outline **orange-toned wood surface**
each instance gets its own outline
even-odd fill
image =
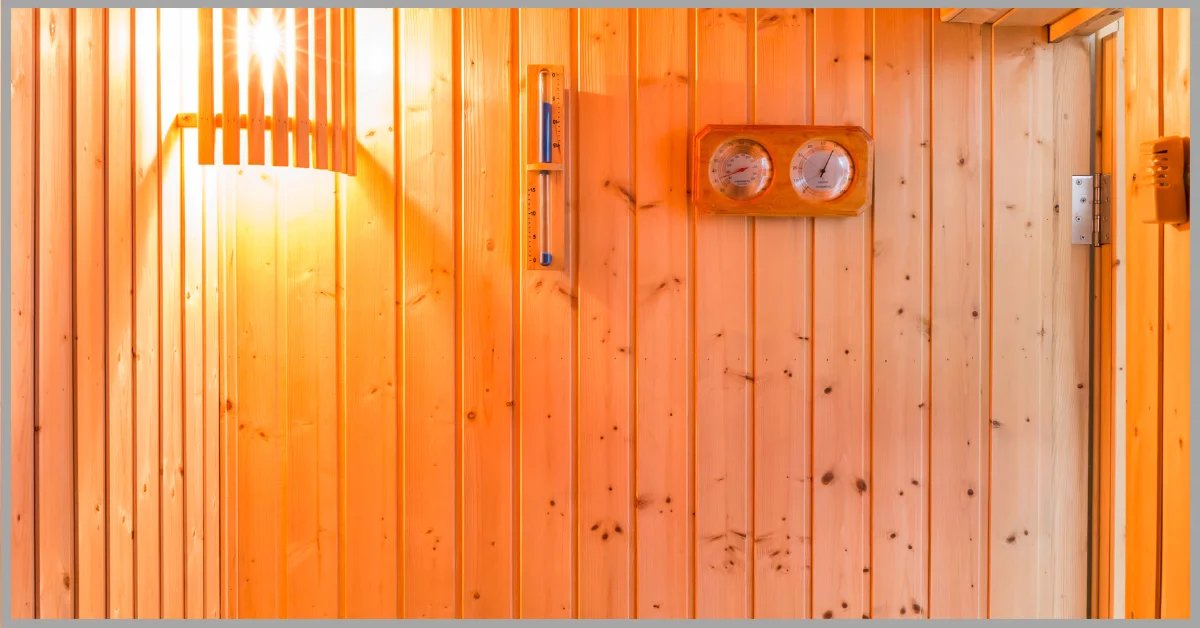
[[[1070,519],[1087,497],[1079,399],[1089,399],[1079,295],[1066,290],[1074,257],[1091,253],[1056,241],[1057,162],[1072,168],[1090,104],[1055,95],[1056,79],[1083,80],[1081,39],[1051,45],[1041,30],[946,23],[931,9],[555,9],[314,10],[314,24],[353,20],[357,77],[332,77],[321,56],[335,39],[315,28],[312,90],[338,92],[337,112],[316,111],[315,161],[353,159],[356,177],[266,167],[194,166],[200,130],[174,128],[173,107],[191,110],[192,10],[108,10],[104,233],[105,325],[94,329],[79,301],[81,264],[93,256],[79,237],[82,181],[81,134],[16,134],[31,165],[15,171],[14,299],[35,315],[13,333],[27,360],[14,425],[14,530],[15,607],[29,616],[81,615],[101,586],[108,616],[345,617],[873,617],[1080,616],[1087,568],[1067,551],[1086,540],[1086,523]],[[699,215],[688,198],[693,134],[706,123],[862,125],[877,138],[877,203],[855,218],[772,218]],[[566,69],[568,140],[564,191],[569,254],[563,270],[527,270],[521,258],[525,63],[558,63]],[[105,333],[107,499],[102,507],[108,580],[81,580],[91,523],[77,467],[96,462],[78,447],[87,368],[79,369],[97,328]],[[14,67],[49,73],[14,84],[14,113],[45,123],[58,109],[85,120],[77,66],[66,62],[61,103],[46,10],[19,14]],[[329,149],[329,132],[353,134],[355,150]],[[248,153],[247,140],[228,146],[218,134],[213,154]],[[43,166],[73,164],[65,187]],[[1013,155],[1048,164],[1046,172],[1015,167]],[[64,368],[71,380],[32,374],[37,370]]]
[[[1135,618],[1186,618],[1190,616],[1190,471],[1190,413],[1189,310],[1190,222],[1179,225],[1142,224],[1140,217],[1151,213],[1146,205],[1154,200],[1141,168],[1139,144],[1166,135],[1190,135],[1189,9],[1126,9],[1125,14],[1125,151],[1126,187],[1127,267],[1128,276],[1126,341],[1127,361],[1127,508],[1125,617]]]
[[[203,189],[201,179],[184,180],[184,138],[171,123],[186,97],[183,25],[195,9],[38,9],[13,12],[13,100],[14,136],[13,206],[14,406],[12,542],[14,617],[200,617],[206,612],[200,603],[211,590],[208,616],[216,614],[218,535],[201,529],[220,512],[215,473],[200,466],[205,444],[199,436],[200,404],[216,410],[216,388],[201,396],[204,380],[215,382],[216,333],[204,334],[202,326],[215,323],[216,310],[197,308],[203,264],[215,261],[216,247],[204,249],[203,207],[191,203]],[[207,352],[212,362],[189,357]]]

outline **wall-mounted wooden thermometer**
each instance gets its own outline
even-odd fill
[[[526,90],[529,114],[526,127],[527,141],[526,237],[527,269],[561,269],[565,267],[566,247],[564,205],[566,185],[564,175],[566,129],[562,66],[544,65],[531,65],[528,70]]]

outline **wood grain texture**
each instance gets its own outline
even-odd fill
[[[516,238],[517,225],[514,221],[516,141],[511,126],[519,112],[514,63],[516,12],[505,9],[465,9],[461,10],[462,74],[462,185],[461,314],[462,372],[461,376],[462,466],[462,617],[517,617],[514,472],[516,463],[514,355]]]
[[[161,564],[160,555],[161,488],[159,331],[160,301],[160,178],[158,91],[158,15],[155,9],[136,9],[133,15],[134,37],[133,77],[134,85],[134,221],[133,232],[134,344],[133,348],[134,364],[135,512],[134,521],[136,592],[136,618],[156,618],[161,616]]]
[[[1014,8],[995,22],[998,27],[1045,27],[1053,23],[1071,13],[1073,9],[1069,8]]]
[[[687,192],[690,135],[689,102],[694,22],[686,9],[638,9],[636,16],[636,57],[637,90],[634,108],[634,162],[640,174],[634,178],[634,197],[637,201],[635,263],[636,286],[634,348],[636,359],[636,447],[635,462],[636,616],[652,618],[688,618],[694,615],[693,439],[692,354],[692,231]]]
[[[330,159],[331,169],[341,173],[344,169],[345,130],[343,113],[344,95],[344,69],[342,61],[344,56],[342,23],[345,9],[333,8],[329,10],[329,48],[328,52],[330,79],[328,94],[330,101],[330,136],[331,140]]]
[[[1162,584],[1160,616],[1165,619],[1190,618],[1190,392],[1191,388],[1190,369],[1190,223],[1164,226],[1162,255],[1163,293],[1162,318],[1162,467]],[[1188,137],[1190,133],[1190,8],[1164,8],[1162,19],[1162,135]]]
[[[996,29],[994,39],[995,153],[1011,156],[1009,160],[994,162],[993,210],[995,239],[1009,245],[993,248],[993,293],[1005,297],[993,300],[993,343],[992,460],[989,617],[1044,617],[1042,604],[1050,587],[1041,569],[1043,540],[1049,541],[1048,492],[1039,480],[1051,437],[1053,413],[1043,392],[1043,380],[1052,377],[1047,359],[1055,327],[1043,317],[1041,297],[1049,294],[1047,256],[1052,247],[1048,226],[1054,186],[1050,176],[1053,171],[1052,108],[1053,55],[1040,28]],[[1032,51],[1033,59],[1026,58],[1024,50]]]
[[[70,125],[61,124],[38,127],[37,212],[36,245],[37,381],[35,421],[37,452],[36,460],[37,574],[38,618],[69,618],[74,615],[78,587],[75,538],[75,499],[76,459],[73,435],[75,392],[73,325],[74,309],[73,278],[73,190],[58,179],[65,173],[68,181],[73,180],[73,149]],[[37,21],[39,50],[38,67],[38,120],[71,120],[73,116],[71,61],[74,11],[69,9],[39,9]]]
[[[813,286],[813,548],[813,603],[813,617],[859,618],[870,614],[870,523],[871,519],[870,428],[870,291],[873,208],[854,218],[815,219]],[[873,13],[870,9],[817,9],[815,13],[814,123],[837,125],[862,125],[870,132]]]
[[[694,220],[695,258],[696,478],[696,616],[703,618],[743,618],[751,616],[751,585],[754,568],[752,551],[752,511],[753,339],[751,291],[753,219],[739,216],[696,215]],[[752,30],[746,9],[696,9],[696,53],[694,70],[693,117],[697,130],[707,124],[737,124],[750,122]]]
[[[574,580],[576,553],[575,441],[577,428],[575,362],[578,298],[576,273],[571,267],[558,271],[524,271],[520,274],[519,383],[520,502],[519,589],[521,618],[571,617],[575,614]],[[520,9],[518,28],[513,31],[519,42],[520,67],[530,64],[570,65],[572,34],[571,11],[561,9]],[[566,166],[564,216],[574,214],[573,164],[568,156]],[[522,84],[521,98],[536,97],[536,90]],[[574,92],[574,77],[569,74],[564,88]],[[521,155],[519,163],[532,162],[528,155]],[[573,122],[569,113],[565,122],[569,130]],[[513,198],[517,203],[524,195]]]
[[[222,219],[218,204],[219,179],[214,169],[201,169],[201,180],[188,179],[190,185],[201,185],[203,189],[204,217],[204,297],[204,342],[203,346],[205,375],[204,406],[204,569],[204,618],[221,618],[222,588],[221,552],[225,537],[221,525],[223,510],[221,487],[222,469],[221,423],[225,404],[222,398],[222,344],[224,331],[221,326],[224,291],[221,276],[223,248]]]
[[[461,614],[459,523],[462,514],[459,505],[461,429],[458,420],[458,309],[461,297],[458,292],[457,253],[461,235],[460,191],[455,184],[461,120],[456,117],[456,81],[461,70],[455,66],[455,11],[448,9],[405,9],[401,12],[403,55],[402,111],[403,144],[402,227],[402,328],[404,395],[404,515],[405,573],[421,575],[405,578],[403,617],[454,618]]]
[[[930,478],[941,478],[929,484],[930,520],[929,618],[987,618],[988,566],[990,396],[991,246],[991,138],[988,130],[991,117],[990,60],[993,30],[985,26],[934,23],[933,29],[935,78],[932,96],[932,168],[937,186],[932,190],[931,279],[931,326],[938,331],[931,339]]]
[[[215,163],[215,137],[214,90],[215,68],[213,54],[215,40],[214,25],[214,14],[212,8],[198,8],[195,13],[197,54],[195,69],[196,77],[195,85],[198,89],[196,108],[198,115],[198,148],[197,163],[201,165],[211,165]],[[187,75],[191,76],[192,70],[188,68]],[[193,50],[187,50],[184,54],[190,54]]]
[[[362,146],[358,176],[345,178],[346,208],[344,223],[345,369],[344,495],[346,548],[344,577],[346,617],[356,618],[394,618],[398,610],[402,559],[397,539],[401,531],[398,497],[399,464],[397,340],[396,213],[395,111],[390,98],[362,102],[358,141]],[[373,8],[362,12],[362,41],[391,51],[393,43],[393,11]],[[389,54],[361,67],[365,86],[391,84],[395,59]],[[335,169],[340,160],[335,146]]]
[[[579,163],[579,234],[578,265],[579,297],[578,535],[579,539],[578,618],[633,618],[633,562],[633,330],[632,311],[634,222],[635,202],[631,126],[633,122],[630,44],[632,10],[622,9],[580,9],[578,67],[573,69],[578,83],[578,119],[590,121],[578,130],[578,154],[598,156]]]
[[[241,92],[239,70],[239,49],[237,40],[238,24],[238,8],[223,8],[221,12],[222,96],[222,110],[223,118],[221,140],[223,155],[223,164],[228,165],[240,164],[241,141],[240,122]]]
[[[286,315],[285,330],[287,380],[286,505],[286,616],[290,618],[333,618],[338,616],[338,482],[336,290],[336,232],[334,175],[327,173],[306,173],[297,170],[281,173],[287,189],[283,198],[289,211],[282,217],[287,236],[285,246]]]
[[[9,555],[10,577],[10,618],[31,619],[36,616],[36,556],[37,550],[36,509],[36,391],[37,313],[36,293],[37,227],[37,109],[38,105],[37,64],[40,53],[37,9],[19,8],[11,10],[9,39],[11,52],[10,71],[11,168],[10,177],[11,241],[10,258],[11,355],[10,405],[11,418],[10,450],[6,472],[10,473]]]
[[[755,218],[754,239],[754,463],[754,618],[811,618],[811,388],[811,274],[813,219],[794,217]],[[813,9],[758,9],[754,13],[756,63],[755,68],[754,120],[761,124],[810,124],[812,120],[812,67]]]
[[[1159,9],[1129,9],[1125,14],[1126,39],[1125,72],[1125,113],[1126,211],[1126,341],[1127,345],[1126,382],[1127,477],[1126,482],[1126,618],[1146,619],[1158,617],[1160,585],[1159,500],[1160,441],[1162,357],[1160,310],[1163,298],[1160,285],[1163,227],[1140,222],[1154,196],[1138,168],[1140,143],[1159,136],[1161,97],[1159,42],[1160,24]]]
[[[316,168],[323,169],[328,168],[329,131],[327,116],[327,100],[328,96],[327,77],[327,11],[323,8],[314,8],[314,39],[313,65],[314,71],[314,163]]]
[[[183,321],[182,208],[182,130],[173,122],[181,109],[181,9],[161,9],[159,16],[159,152],[161,168],[160,206],[161,210],[160,253],[160,395],[160,434],[162,450],[160,474],[162,485],[161,503],[162,611],[164,618],[184,618],[184,539],[185,535],[183,470],[184,458],[184,407],[182,325]]]
[[[294,16],[294,73],[295,133],[292,144],[293,156],[292,164],[299,168],[310,168],[311,140],[311,122],[309,117],[310,87],[309,80],[311,53],[310,34],[312,27],[309,10],[305,8],[296,8]]]
[[[133,277],[134,193],[132,172],[134,168],[133,118],[132,15],[131,9],[111,9],[107,12],[108,46],[107,132],[110,138],[106,145],[106,189],[108,210],[106,240],[107,260],[107,320],[108,482],[108,617],[130,619],[135,613],[134,538],[135,494],[134,388],[135,358],[133,351]]]
[[[875,177],[873,294],[872,363],[872,444],[871,472],[874,486],[871,528],[871,618],[927,617],[928,608],[929,536],[929,413],[931,320],[930,279],[931,170],[930,123],[931,13],[922,9],[878,9],[875,13],[875,145],[878,152]]]
[[[287,61],[285,50],[281,48],[273,54],[273,58],[262,61],[272,65],[273,69],[271,74],[272,82],[271,107],[272,111],[271,138],[272,156],[271,163],[276,166],[291,166],[289,159],[289,115]],[[285,8],[272,8],[270,28],[274,29],[281,44],[286,41],[286,25]]]
[[[77,512],[76,539],[79,586],[76,616],[82,618],[104,618],[107,606],[106,579],[107,510],[105,476],[106,428],[107,424],[105,351],[106,333],[104,316],[85,306],[76,318],[75,345],[77,470],[76,503]],[[75,135],[74,142],[75,236],[74,249],[75,301],[82,304],[105,303],[105,234],[106,206],[105,189],[106,155],[105,117],[106,35],[103,9],[77,9],[74,37]]]
[[[1092,125],[1084,113],[1091,105],[1091,38],[1075,37],[1053,45],[1053,128],[1051,134],[1054,146],[1053,205],[1061,210],[1052,214],[1048,232],[1050,251],[1043,268],[1048,269],[1050,296],[1043,296],[1042,319],[1051,322],[1053,333],[1045,363],[1052,378],[1048,385],[1052,416],[1050,448],[1042,457],[1051,481],[1041,480],[1041,486],[1050,488],[1043,507],[1049,511],[1048,550],[1042,550],[1051,564],[1041,567],[1053,574],[1049,580],[1050,598],[1041,603],[1040,615],[1058,618],[1087,617],[1088,508],[1089,420],[1091,396],[1089,330],[1091,323],[1091,254],[1082,247],[1069,244],[1070,219],[1060,208],[1068,206],[1075,192],[1071,183],[1072,172],[1086,172],[1092,164]]]
[[[264,168],[242,167],[232,176],[237,202],[248,210],[238,211],[234,219],[236,267],[231,279],[237,283],[237,296],[233,306],[238,357],[236,364],[237,396],[236,449],[230,453],[237,457],[234,479],[238,490],[229,497],[237,502],[238,525],[236,530],[237,596],[232,617],[277,617],[281,615],[280,566],[278,531],[282,523],[278,488],[281,484],[283,427],[281,400],[277,397],[281,375],[279,343],[278,263],[284,257],[278,253],[276,233],[279,187],[276,177]]]

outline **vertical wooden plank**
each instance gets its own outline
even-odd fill
[[[1042,384],[1049,402],[1051,438],[1043,441],[1042,470],[1039,485],[1046,494],[1042,501],[1049,528],[1044,534],[1043,559],[1049,562],[1040,568],[1050,573],[1039,615],[1060,618],[1086,618],[1088,609],[1088,488],[1090,399],[1091,251],[1070,243],[1071,217],[1060,209],[1070,206],[1074,191],[1070,176],[1090,169],[1092,162],[1092,132],[1090,117],[1092,79],[1091,36],[1069,38],[1053,45],[1052,105],[1049,128],[1053,145],[1052,201],[1045,210],[1047,250],[1043,255],[1043,271],[1050,293],[1042,296],[1042,320],[1050,322],[1050,343],[1044,359],[1049,376]]]
[[[356,41],[356,9],[347,7],[344,17],[343,35],[349,43],[344,46],[346,58],[344,75],[346,95],[345,131],[346,143],[346,173],[351,176],[356,176],[357,119],[356,115],[357,89],[357,72],[356,67],[357,49],[355,45],[349,45]]]
[[[1140,167],[1140,143],[1154,139],[1160,134],[1161,87],[1159,46],[1161,9],[1131,8],[1125,11],[1126,43],[1125,66],[1125,160],[1127,164],[1125,242],[1127,359],[1126,370],[1127,453],[1126,504],[1126,618],[1147,619],[1158,617],[1160,584],[1159,454],[1162,408],[1160,396],[1162,347],[1161,343],[1161,260],[1164,231],[1161,225],[1141,223],[1153,202],[1153,192]]]
[[[37,319],[37,380],[35,426],[37,434],[37,587],[39,618],[72,618],[75,614],[77,580],[75,537],[75,476],[74,425],[75,379],[73,371],[73,198],[71,185],[64,185],[63,176],[73,182],[71,121],[72,117],[72,65],[73,9],[38,9],[38,162],[36,307]]]
[[[587,122],[579,127],[579,154],[590,156],[579,164],[579,403],[579,529],[578,616],[585,618],[633,618],[633,567],[632,388],[632,247],[635,205],[631,147],[630,9],[579,9],[578,69],[578,119]]]
[[[182,330],[182,178],[181,129],[175,125],[175,117],[181,110],[181,9],[161,9],[158,42],[159,62],[159,84],[161,185],[160,279],[161,283],[160,329],[161,333],[161,424],[162,454],[160,474],[162,481],[162,610],[164,618],[182,618],[184,614],[184,555],[185,551],[183,466],[184,460],[184,420]]]
[[[221,461],[222,454],[220,424],[225,404],[221,396],[221,379],[223,371],[221,359],[224,330],[221,326],[222,312],[229,297],[221,285],[222,256],[226,254],[221,231],[223,209],[219,202],[218,169],[201,169],[199,175],[200,181],[188,180],[203,185],[204,253],[204,332],[203,344],[205,376],[204,407],[204,618],[217,618],[221,617],[222,575],[221,551],[226,537],[221,527],[222,506],[221,491],[222,474]]]
[[[464,618],[507,618],[516,616],[514,501],[514,323],[514,281],[517,256],[515,246],[516,156],[512,125],[516,117],[515,69],[512,65],[515,10],[463,8],[461,12],[462,132],[462,276],[461,293],[463,451],[462,456],[462,595]]]
[[[200,160],[202,129],[181,131],[179,153],[182,158],[182,238],[181,265],[182,269],[183,459],[183,584],[183,611],[186,618],[204,618],[205,568],[205,463],[204,418],[208,374],[204,351],[205,341],[204,301],[205,229],[204,184]],[[189,25],[199,22],[202,9],[183,9],[180,18],[180,110],[195,111],[201,98],[199,67],[200,41],[207,37],[211,45],[212,31],[194,30]]]
[[[346,512],[345,607],[346,617],[388,618],[397,617],[399,576],[398,434],[396,312],[396,188],[394,94],[382,86],[393,85],[394,55],[376,55],[372,64],[362,67],[364,82],[373,96],[360,102],[363,126],[358,139],[364,149],[364,166],[355,177],[345,179],[347,191],[345,226],[346,372],[345,402],[346,406],[344,495]],[[364,29],[359,44],[367,50],[393,50],[393,14],[391,9],[364,10]],[[335,169],[340,164],[335,142]],[[340,113],[335,109],[335,123]]]
[[[295,115],[295,135],[293,144],[294,156],[294,166],[300,168],[310,168],[310,147],[309,88],[310,45],[309,34],[311,27],[308,8],[295,8],[295,93],[294,97],[296,110]]]
[[[753,219],[735,216],[698,215],[695,219],[696,431],[696,615],[705,618],[742,618],[751,616],[750,596],[753,560],[748,539],[753,538],[750,464],[753,417],[751,288]],[[710,124],[750,122],[750,65],[747,9],[697,9],[694,108],[695,130]]]
[[[106,186],[108,210],[107,229],[107,282],[108,472],[108,614],[110,618],[128,619],[134,617],[134,526],[135,516],[134,373],[136,358],[133,352],[134,278],[134,170],[133,139],[132,13],[130,9],[108,9],[107,132],[110,139],[106,145],[108,166]]]
[[[326,8],[314,8],[314,88],[315,98],[314,151],[315,167],[321,169],[328,169],[328,154],[329,133],[328,122],[326,117],[328,93],[326,78],[327,49],[326,42],[327,31]]]
[[[343,9],[337,8],[329,8],[330,20],[329,60],[331,79],[329,90],[331,101],[331,119],[332,128],[330,133],[332,146],[331,164],[330,168],[337,172],[344,172],[343,162],[344,132],[342,105],[343,93],[343,73],[342,60],[344,55],[342,37],[342,23]]]
[[[257,35],[261,20],[270,19],[262,14],[263,9],[250,7],[248,26],[250,35],[247,35],[249,54],[249,61],[247,73],[247,114],[248,118],[247,135],[248,142],[247,163],[251,165],[265,165],[265,140],[264,135],[265,125],[263,73],[263,63],[271,63],[271,59],[261,59],[261,48],[257,42]],[[239,32],[238,37],[242,36]]]
[[[692,434],[690,276],[690,225],[687,193],[691,137],[689,119],[690,34],[689,11],[684,9],[637,9],[635,64],[637,78],[634,111],[634,162],[640,175],[633,177],[637,202],[635,268],[637,294],[635,319],[636,393],[636,551],[636,617],[687,618],[693,614],[692,470]]]
[[[223,164],[228,165],[240,164],[240,88],[238,46],[238,29],[237,8],[223,8],[221,12],[222,16],[222,67],[223,79],[221,112],[223,116],[221,141],[223,148]]]
[[[814,219],[813,320],[813,599],[813,617],[858,618],[869,615],[870,559],[870,438],[869,415],[871,386],[869,325],[873,211],[869,209],[856,218]],[[866,9],[817,9],[815,13],[814,120],[816,124],[859,125],[870,131],[870,103],[873,10]]]
[[[754,383],[755,387],[754,478],[755,563],[754,584],[754,618],[811,618],[810,472],[811,432],[811,294],[812,218],[755,218],[754,241]],[[760,9],[756,13],[755,121],[760,124],[810,124],[812,120],[812,69],[813,9]]]
[[[196,69],[197,74],[198,98],[197,108],[198,114],[198,164],[203,165],[211,165],[215,163],[214,143],[215,139],[214,116],[214,78],[213,50],[214,38],[213,8],[198,8],[196,14],[198,54]],[[191,68],[186,68],[189,75]]]
[[[576,512],[574,454],[576,429],[574,364],[577,300],[575,277],[570,264],[561,271],[526,270],[522,263],[520,309],[520,465],[520,617],[525,618],[571,617],[575,611],[573,564],[576,548],[573,519]],[[571,26],[569,9],[521,9],[518,36],[520,44],[519,77],[524,82],[526,65],[537,63],[570,65]],[[567,155],[564,216],[571,215],[573,206],[571,156]],[[521,104],[536,96],[536,85],[523,85]],[[524,188],[524,171],[518,164],[514,189]],[[563,89],[573,93],[574,71],[568,71]],[[525,153],[529,143],[520,140],[521,164],[533,160]],[[520,113],[521,127],[527,133],[527,116]],[[513,201],[523,203],[525,194],[517,194]]]
[[[17,619],[35,618],[36,600],[35,556],[37,551],[35,496],[36,371],[35,283],[38,166],[36,125],[38,104],[37,62],[39,52],[36,8],[11,9],[10,25],[11,131],[11,249],[10,254],[12,326],[11,331],[11,441],[8,468],[11,488],[9,529],[10,539],[10,617]]]
[[[211,169],[205,172],[213,180],[208,183],[217,190],[219,250],[220,256],[220,294],[224,297],[219,308],[220,321],[221,393],[220,409],[221,425],[220,463],[221,467],[221,584],[222,616],[228,618],[239,618],[239,602],[240,576],[239,569],[238,451],[241,405],[238,390],[239,370],[237,316],[238,299],[237,278],[237,175],[235,169]]]
[[[237,360],[236,373],[238,398],[236,464],[237,535],[235,558],[237,565],[237,618],[275,618],[281,616],[278,544],[282,523],[279,500],[284,430],[280,416],[281,402],[277,395],[280,346],[278,329],[282,318],[277,307],[277,222],[280,198],[275,173],[263,168],[240,168],[235,178],[237,211],[235,221],[236,267],[231,280],[236,281],[238,297],[234,304]]]
[[[1043,603],[1048,597],[1051,584],[1042,553],[1051,542],[1047,474],[1047,464],[1054,414],[1041,382],[1055,376],[1048,361],[1056,327],[1043,310],[1042,298],[1053,294],[1048,254],[1053,249],[1052,217],[1054,144],[1052,114],[1053,55],[1043,28],[1013,27],[995,30],[993,67],[994,101],[994,181],[993,190],[994,240],[993,254],[993,365],[990,567],[990,617],[1045,617]]]
[[[1162,586],[1160,616],[1165,619],[1188,618],[1190,614],[1190,351],[1190,224],[1164,226],[1163,254],[1163,340],[1162,371],[1163,375],[1162,410]],[[1163,135],[1190,136],[1190,8],[1164,8],[1162,22],[1162,99]]]
[[[335,265],[336,253],[334,179],[333,174],[296,171],[280,171],[285,188],[286,222],[286,329],[282,341],[286,344],[287,400],[286,485],[287,497],[284,529],[280,531],[287,543],[286,616],[290,618],[336,618],[338,613],[337,536],[337,409]]]
[[[456,394],[457,334],[456,255],[460,223],[456,209],[457,121],[455,114],[454,20],[451,9],[403,9],[402,87],[403,139],[403,323],[404,424],[405,570],[403,618],[456,618],[460,612],[457,486],[460,467]]]
[[[75,334],[77,481],[77,563],[79,580],[77,618],[103,618],[107,616],[106,571],[106,508],[105,465],[106,445],[105,316],[88,306],[78,313]],[[105,17],[103,9],[80,9],[76,11],[74,82],[75,86],[75,194],[75,298],[77,303],[103,304],[105,300],[105,129]]]
[[[932,189],[931,280],[931,327],[937,331],[931,338],[930,478],[940,478],[928,484],[930,510],[929,579],[929,618],[987,618],[988,578],[989,402],[990,380],[990,244],[991,200],[989,196],[991,165],[990,134],[990,62],[992,27],[944,23],[933,19],[932,165],[936,186]],[[910,490],[923,490],[919,480]]]
[[[272,51],[272,59],[263,60],[264,63],[271,63],[274,67],[272,74],[272,127],[271,131],[272,143],[272,164],[276,166],[289,166],[289,155],[288,90],[285,52],[282,45],[279,49]],[[285,26],[285,8],[272,8],[272,18],[269,26],[277,33],[280,42],[286,41]]]
[[[930,305],[930,84],[932,15],[928,9],[880,9],[875,11],[875,101],[878,105],[873,126],[876,150],[874,244],[872,358],[872,435],[871,473],[874,480],[871,528],[871,617],[878,618],[926,617],[928,609],[929,503],[929,409],[931,318]]]
[[[1125,604],[1126,600],[1127,510],[1126,490],[1127,476],[1127,404],[1126,400],[1127,380],[1127,307],[1114,307],[1113,325],[1114,367],[1113,396],[1122,403],[1113,403],[1113,443],[1112,450],[1114,475],[1113,492],[1113,535],[1114,539],[1113,562],[1113,618],[1126,617]],[[1125,96],[1125,48],[1126,26],[1122,19],[1114,28],[1116,41],[1114,45],[1116,94],[1113,100],[1115,123],[1110,136],[1114,145],[1113,165],[1114,199],[1121,199],[1116,203],[1113,216],[1114,231],[1113,252],[1114,260],[1128,260],[1127,251],[1126,216],[1128,212],[1126,190],[1127,184],[1125,154],[1116,148],[1125,146]],[[1126,304],[1128,263],[1114,263],[1113,301]]]

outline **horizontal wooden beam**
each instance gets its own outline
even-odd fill
[[[940,17],[943,22],[948,22],[974,24],[985,24],[992,23],[1007,13],[1012,9],[1004,8],[942,8],[940,11]]]
[[[1124,9],[1116,8],[1080,8],[1075,10],[1051,24],[1049,33],[1050,41],[1054,43],[1073,36],[1089,35],[1097,32],[1121,17]]]
[[[1014,8],[995,22],[997,26],[1047,26],[1071,13],[1075,9],[1069,8]]]
[[[178,128],[198,128],[199,116],[197,113],[181,113],[176,116],[175,123]],[[239,125],[241,129],[248,129],[248,116],[244,114],[239,116]],[[296,119],[293,117],[288,117],[288,130],[293,133],[296,129]],[[215,123],[216,127],[222,127],[224,120],[224,114],[219,113],[215,115]],[[273,116],[265,115],[264,122],[268,129],[273,128]],[[310,128],[315,126],[310,118]]]

